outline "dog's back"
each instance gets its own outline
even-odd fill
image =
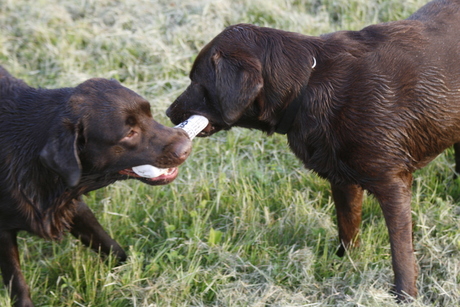
[[[442,1],[434,1],[427,4],[407,19],[409,21],[420,21],[424,26],[422,34],[428,43],[422,46],[423,57],[432,60],[432,65],[438,66],[440,70],[447,74],[444,79],[447,81],[456,79],[460,70],[460,60],[459,62],[460,50],[459,36],[460,30],[460,2],[452,0],[446,0]]]
[[[8,77],[12,77],[11,76],[8,71],[1,66],[0,67],[0,78]]]
[[[411,15],[407,20],[418,20],[430,24],[435,27],[443,24],[448,25],[457,24],[458,27],[460,24],[458,17],[460,10],[460,3],[456,0],[440,0],[436,1],[431,1]]]
[[[7,100],[11,100],[12,97],[14,97],[14,92],[18,90],[20,88],[29,88],[29,86],[23,81],[12,76],[5,68],[0,65],[0,104],[5,101]]]

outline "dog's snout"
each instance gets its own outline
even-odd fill
[[[187,118],[184,118],[184,110],[178,108],[176,101],[171,106],[169,106],[165,113],[171,121],[173,123],[177,125],[178,124]]]

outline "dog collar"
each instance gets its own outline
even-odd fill
[[[279,122],[278,123],[275,129],[275,132],[281,134],[286,134],[290,129],[294,121],[295,117],[299,110],[301,105],[305,90],[306,87],[304,87],[284,111]]]

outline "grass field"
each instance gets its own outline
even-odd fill
[[[205,139],[195,139],[192,155],[182,167],[178,179],[168,186],[152,187],[133,181],[121,182],[89,194],[85,199],[108,231],[129,252],[129,261],[115,268],[111,259],[105,262],[69,235],[61,242],[48,242],[25,233],[20,236],[21,260],[36,306],[117,306],[397,306],[389,292],[393,278],[387,232],[379,206],[371,196],[366,196],[361,234],[362,246],[341,258],[335,256],[338,240],[333,206],[328,183],[302,167],[289,150],[284,136],[268,137],[260,132],[234,129]],[[0,61],[9,71],[32,85],[51,88],[75,85],[91,77],[116,78],[151,101],[154,117],[161,123],[172,126],[163,112],[188,84],[188,72],[197,53],[207,42],[230,24],[245,22],[313,35],[345,29],[356,30],[372,23],[405,18],[427,1],[423,0],[176,0],[60,0],[0,0]],[[413,190],[414,241],[420,273],[418,278],[419,298],[410,306],[460,306],[460,180],[453,181],[453,153],[448,151],[424,169],[416,173]],[[7,289],[0,287],[0,306],[9,306]]]

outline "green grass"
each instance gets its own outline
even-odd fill
[[[86,199],[106,229],[129,253],[128,262],[116,268],[112,259],[103,260],[70,236],[59,242],[48,242],[21,232],[20,245],[23,270],[37,306],[383,306],[397,306],[389,292],[393,278],[387,231],[378,205],[372,197],[366,196],[361,234],[362,246],[341,258],[336,257],[337,233],[333,206],[328,183],[305,169],[289,150],[284,136],[268,137],[260,132],[235,129],[204,139],[195,139],[192,157],[182,166],[179,178],[168,186],[150,187],[134,181],[121,182],[89,194]],[[161,123],[171,126],[164,113],[167,107],[188,84],[188,72],[198,51],[227,25],[245,22],[313,35],[345,29],[359,29],[371,23],[405,18],[427,1],[363,0],[216,0],[185,0],[177,1],[155,0],[82,1],[64,0],[0,0],[0,62],[12,73],[34,86],[51,87],[73,86],[91,77],[115,78],[150,100],[155,118]],[[452,181],[453,158],[450,150],[424,169],[416,173],[413,191],[414,240],[420,272],[418,280],[420,296],[411,306],[460,306],[460,180]],[[7,290],[0,290],[0,306],[7,306],[9,302]]]

